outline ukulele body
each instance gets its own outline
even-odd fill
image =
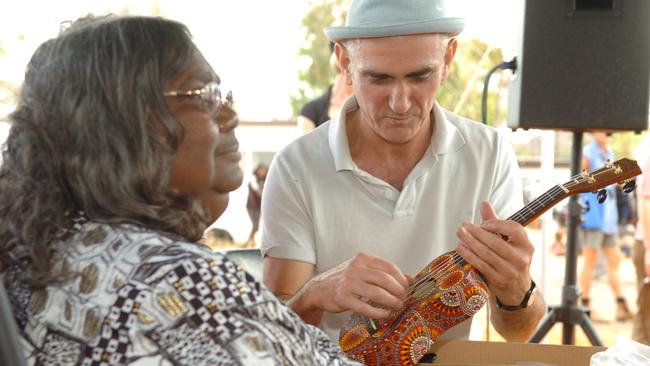
[[[450,328],[466,320],[479,310],[488,300],[487,286],[479,273],[469,264],[452,251],[437,258],[421,271],[414,279],[415,283],[421,281],[400,311],[393,311],[387,319],[375,320],[354,313],[340,330],[339,343],[346,355],[367,365],[415,365],[441,335]]]

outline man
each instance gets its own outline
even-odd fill
[[[270,169],[263,204],[262,247],[264,255],[264,283],[308,322],[319,325],[335,339],[350,310],[375,319],[387,317],[389,310],[371,306],[368,300],[387,308],[399,309],[407,295],[410,277],[439,255],[454,249],[486,277],[489,286],[493,325],[508,340],[524,340],[532,334],[545,311],[545,303],[539,294],[530,295],[533,287],[529,268],[534,248],[521,225],[496,218],[512,214],[522,206],[522,190],[516,159],[510,145],[493,129],[462,118],[444,110],[436,102],[436,91],[448,76],[457,45],[455,37],[464,27],[464,19],[447,17],[441,0],[355,0],[350,9],[346,26],[327,28],[328,37],[336,43],[335,52],[347,82],[352,85],[354,93],[344,104],[340,114],[315,131],[298,139],[277,155]],[[468,338],[470,321],[447,331],[445,337]],[[494,306],[497,296],[501,303],[518,309],[511,312]],[[508,243],[493,233],[499,233],[510,239]]]

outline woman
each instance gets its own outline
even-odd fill
[[[351,364],[320,330],[306,325],[250,276],[227,259],[196,243],[208,225],[218,218],[228,204],[228,194],[242,183],[238,145],[233,131],[239,119],[220,94],[219,78],[196,48],[187,29],[179,23],[154,17],[112,17],[80,19],[57,37],[40,46],[29,62],[18,105],[11,117],[12,127],[3,153],[4,163],[0,171],[0,257],[5,281],[31,364],[70,364],[77,365],[114,364],[216,365],[227,364]]]

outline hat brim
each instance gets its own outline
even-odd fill
[[[334,42],[340,41],[345,39],[366,38],[386,37],[428,33],[441,33],[458,34],[464,29],[465,23],[464,18],[446,18],[435,20],[386,26],[366,27],[360,27],[338,26],[326,28],[325,32],[328,38]]]

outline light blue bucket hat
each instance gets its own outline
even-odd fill
[[[350,7],[345,26],[336,26],[330,27],[325,30],[327,37],[334,42],[346,39],[382,37],[427,33],[444,33],[457,34],[461,32],[466,24],[463,17],[452,17],[448,15],[444,0],[354,0]]]

